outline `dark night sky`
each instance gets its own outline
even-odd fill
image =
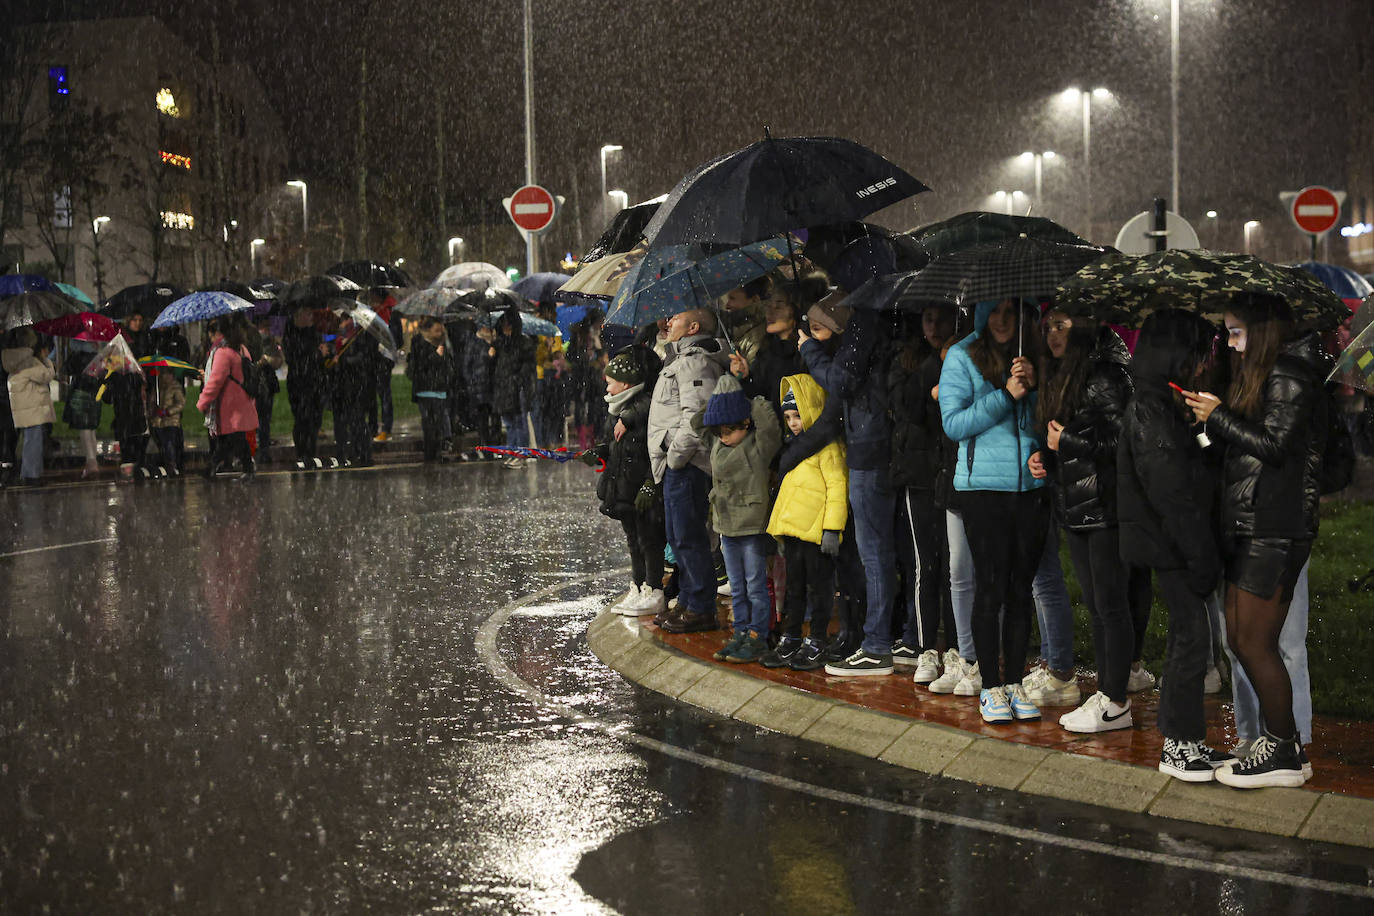
[[[1053,101],[1066,85],[1106,85],[1117,98],[1094,109],[1092,154],[1097,220],[1115,227],[1169,188],[1168,0],[929,0],[925,2],[696,0],[623,2],[536,0],[536,129],[540,183],[579,202],[591,237],[601,143],[622,143],[626,152],[612,161],[610,182],[639,200],[666,191],[691,165],[759,138],[766,124],[775,135],[826,133],[851,137],[882,152],[936,189],[881,221],[903,228],[987,203],[983,195],[1002,187],[1031,188],[1029,171],[1008,161],[1024,148],[1055,149],[1064,157],[1046,170],[1047,214],[1081,223],[1081,114]],[[442,109],[448,134],[448,183],[458,222],[524,182],[521,0],[437,4],[408,0],[270,2],[266,0],[101,0],[48,5],[47,18],[156,12],[195,45],[207,47],[205,15],[219,16],[231,49],[254,66],[288,127],[294,168],[320,184],[351,184],[359,47],[369,41],[374,135],[370,149],[377,194],[418,199],[432,189],[435,110]],[[1316,182],[1340,186],[1346,172],[1343,22],[1351,0],[1182,0],[1182,193],[1185,216],[1213,207],[1234,218],[1235,248],[1242,219],[1281,220],[1277,191]],[[1316,29],[1334,37],[1315,44],[1300,38]],[[572,207],[561,233],[570,237],[576,227]]]

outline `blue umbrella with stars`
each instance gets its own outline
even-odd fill
[[[687,310],[717,307],[719,298],[731,290],[772,271],[788,261],[798,246],[782,237],[768,239],[712,255],[694,263],[688,263],[675,259],[657,268],[651,258],[646,258],[627,276],[615,298],[606,318],[606,323],[638,327]]]

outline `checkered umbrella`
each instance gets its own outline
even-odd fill
[[[1038,298],[1051,296],[1058,285],[1089,261],[1101,256],[1103,249],[1098,247],[1022,236],[994,242],[982,243],[955,250],[936,258],[919,270],[877,277],[865,283],[843,302],[850,307],[877,310],[892,308],[907,311],[917,311],[930,304],[962,305],[980,301],[1013,298]]]
[[[1323,330],[1335,328],[1351,316],[1348,306],[1332,291],[1304,269],[1274,264],[1248,255],[1181,249],[1173,249],[1136,256],[1115,254],[1091,262],[1060,286],[1055,304],[1071,314],[1089,314],[1099,320],[1136,327],[1151,313],[1168,308],[1188,308],[1219,324],[1231,298],[1243,293],[1274,295],[1285,299],[1301,327]]]

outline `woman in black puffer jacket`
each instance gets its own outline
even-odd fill
[[[1121,558],[1116,511],[1116,455],[1123,416],[1133,389],[1128,369],[1131,356],[1114,330],[1076,321],[1056,308],[1047,315],[1046,342],[1050,357],[1037,406],[1038,419],[1047,431],[1047,451],[1032,456],[1030,464],[1033,476],[1049,478],[1056,521],[1062,527],[1091,618],[1094,652],[1098,669],[1098,691],[1078,709],[1060,718],[1063,728],[1077,732],[1096,732],[1131,727],[1128,678],[1136,647],[1130,591],[1130,570]]]
[[[1291,681],[1279,651],[1279,638],[1298,576],[1308,557],[1317,531],[1321,457],[1325,446],[1327,402],[1322,384],[1326,366],[1316,334],[1298,336],[1290,307],[1279,297],[1252,294],[1234,299],[1224,317],[1231,347],[1240,355],[1240,365],[1224,401],[1205,392],[1190,395],[1188,401],[1210,436],[1225,448],[1222,501],[1222,541],[1227,587],[1225,604],[1228,641],[1257,693],[1266,730],[1245,759],[1218,774],[1218,781],[1237,787],[1302,786],[1305,756],[1299,743],[1293,712]]]

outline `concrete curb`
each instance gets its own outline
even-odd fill
[[[640,627],[638,619],[603,611],[588,628],[588,644],[594,654],[611,668],[644,687],[723,716],[921,772],[1053,798],[1168,818],[1374,849],[1374,800],[1298,789],[1232,790],[1212,784],[1186,784],[1146,767],[980,736],[953,728],[868,709],[757,678],[694,658],[667,646]]]

